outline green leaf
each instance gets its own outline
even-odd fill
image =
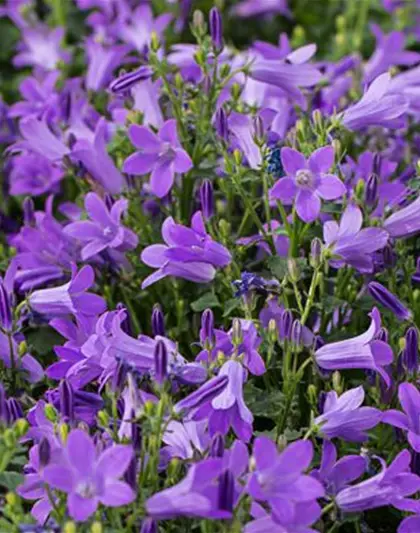
[[[288,272],[288,258],[276,256],[271,256],[268,260],[268,266],[271,271],[276,278],[280,280],[287,276]],[[294,258],[294,261],[299,271],[303,271],[307,266],[307,259],[303,258]]]
[[[230,315],[236,308],[240,306],[241,302],[239,298],[233,298],[228,300],[227,300],[224,305],[224,310],[223,317],[226,317]]]
[[[277,390],[275,391],[269,391],[263,390],[257,387],[250,382],[248,382],[244,389],[244,396],[246,404],[255,416],[275,419],[281,411],[282,407],[284,404],[284,396],[282,392]]]
[[[16,472],[2,472],[4,473],[0,473],[0,485],[7,488],[10,491],[14,491],[19,485],[23,483],[24,477],[23,475]]]
[[[208,308],[220,307],[220,303],[217,297],[214,293],[209,292],[200,297],[199,299],[191,303],[191,308],[196,312],[201,312]]]

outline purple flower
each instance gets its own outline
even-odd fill
[[[126,91],[130,89],[139,82],[150,79],[153,75],[153,71],[150,67],[146,66],[142,66],[134,71],[124,74],[113,80],[109,86],[110,91],[115,94]]]
[[[46,70],[54,70],[60,61],[68,62],[71,56],[62,49],[61,45],[64,35],[64,28],[56,28],[51,30],[46,27],[39,26],[38,28],[25,28],[22,34],[22,42],[20,47],[20,51],[13,59],[13,64],[17,67],[32,66],[36,66]]]
[[[28,302],[32,310],[40,314],[44,314],[52,316],[60,316],[79,313],[87,315],[96,315],[102,313],[106,308],[106,304],[103,298],[97,295],[85,292],[94,284],[94,272],[91,266],[84,266],[78,273],[75,266],[73,266],[72,273],[72,279],[64,285],[56,287],[37,290],[30,294],[28,298]]]
[[[93,143],[86,139],[81,139],[73,146],[71,154],[73,158],[81,162],[92,177],[108,192],[112,194],[119,194],[125,185],[125,179],[114,163],[107,151],[108,131],[108,125],[103,117],[98,122],[95,131]]]
[[[386,342],[375,339],[381,327],[381,321],[380,314],[376,307],[370,312],[371,322],[369,329],[365,333],[353,338],[324,345],[315,352],[316,363],[324,370],[358,369],[365,369],[377,371],[389,386],[390,382],[390,378],[382,367],[388,365],[393,361],[393,353],[391,348]]]
[[[281,225],[277,220],[271,220],[271,232],[268,223],[263,225],[265,231],[269,234],[271,233],[276,251],[277,255],[281,257],[287,257],[288,255],[290,240],[288,236],[284,234],[284,230]],[[245,246],[249,246],[256,244],[259,249],[260,255],[269,254],[267,255],[272,255],[270,247],[266,241],[264,236],[260,230],[259,233],[248,237],[243,237],[237,240],[236,243]]]
[[[271,14],[276,14],[278,13],[289,17],[291,14],[288,8],[287,0],[243,0],[235,5],[232,10],[235,15],[242,17],[248,17]]]
[[[357,130],[372,126],[395,127],[402,123],[398,119],[404,114],[407,109],[407,102],[402,94],[390,94],[388,90],[390,86],[391,78],[387,72],[379,76],[372,82],[360,101],[346,109],[342,115],[342,122],[345,127],[351,130]]]
[[[345,264],[347,264],[362,272],[373,272],[373,252],[384,248],[388,240],[388,233],[378,228],[366,228],[362,229],[363,217],[361,210],[353,204],[349,204],[343,213],[339,224],[334,221],[328,221],[324,223],[323,228],[324,241],[329,248],[333,255],[331,265],[338,268]]]
[[[414,516],[406,517],[400,524],[397,533],[418,533],[420,530],[420,515],[418,515]]]
[[[9,112],[9,117],[26,117],[32,115],[36,115],[40,119],[45,112],[49,115],[56,113],[56,107],[58,100],[58,95],[55,90],[55,85],[59,77],[59,72],[54,71],[49,73],[41,80],[31,76],[24,79],[20,85],[19,90],[24,100],[16,103],[11,106]]]
[[[412,314],[402,303],[398,298],[381,284],[375,281],[371,281],[368,285],[368,291],[371,296],[379,303],[388,309],[400,320],[411,320]]]
[[[260,150],[254,140],[253,135],[253,123],[251,117],[237,112],[233,112],[229,115],[228,124],[229,130],[233,136],[241,151],[246,158],[249,165],[252,169],[258,169],[262,161]]]
[[[191,421],[180,422],[172,420],[168,425],[162,439],[166,446],[161,451],[170,458],[177,457],[185,460],[194,458],[197,452],[203,454],[210,444],[210,438],[207,432],[207,420],[197,422]]]
[[[215,267],[226,267],[231,262],[231,256],[228,250],[220,244],[214,241],[206,232],[202,215],[200,210],[193,215],[190,228],[175,223],[172,217],[168,217],[162,225],[162,236],[166,244],[157,244],[149,246],[142,252],[141,259],[146,265],[159,269],[145,279],[142,284],[143,289],[167,276],[178,277],[198,283],[207,283],[213,280],[216,272]]]
[[[372,23],[371,29],[375,36],[376,40],[376,49],[368,61],[365,65],[364,81],[368,83],[381,74],[387,71],[389,67],[402,65],[403,66],[409,66],[414,64],[420,62],[420,53],[408,51],[404,50],[406,38],[403,32],[393,31],[388,34],[384,34],[378,25]]]
[[[136,8],[127,19],[126,21],[122,22],[118,30],[118,34],[121,39],[130,45],[135,47],[141,54],[145,49],[150,43],[153,32],[160,38],[172,19],[172,15],[168,13],[162,14],[155,19],[150,5],[143,4]]]
[[[138,239],[135,233],[121,225],[121,217],[128,208],[128,201],[124,199],[117,200],[109,211],[103,200],[97,194],[90,192],[85,197],[85,208],[91,220],[87,221],[78,221],[70,224],[65,227],[64,232],[69,235],[81,241],[87,241],[81,252],[82,261],[86,261],[95,255],[105,250],[109,250],[114,259],[124,260],[124,252],[133,249],[137,246]]]
[[[384,228],[392,238],[406,238],[416,234],[420,231],[420,197],[405,207],[404,207],[387,218],[386,219],[383,225]]]
[[[219,433],[225,436],[231,427],[232,427],[237,437],[243,441],[248,442],[252,435],[252,428],[253,416],[244,401],[243,394],[243,385],[245,377],[245,371],[240,363],[234,360],[230,360],[223,364],[218,376],[228,376],[228,383],[225,389],[211,401],[211,409],[209,413],[200,412],[201,416],[209,416],[209,431],[211,436]]]
[[[192,168],[193,164],[188,154],[182,147],[178,138],[176,120],[172,119],[165,122],[157,135],[147,128],[143,126],[131,125],[129,129],[129,136],[131,141],[140,151],[134,153],[125,160],[123,168],[124,172],[131,174],[140,175],[151,172],[150,183],[151,191],[160,198],[166,196],[171,189],[173,185],[176,172],[181,173],[186,173]]]
[[[160,106],[159,101],[161,90],[162,81],[158,78],[155,82],[149,79],[137,83],[134,87],[131,88],[131,95],[134,101],[133,104],[133,109],[141,112],[143,116],[143,123],[149,125],[153,126],[156,128],[160,128],[164,125],[164,120]]]
[[[406,497],[416,493],[420,488],[420,477],[414,474],[410,473],[409,466],[410,467],[411,456],[408,450],[403,450],[396,457],[389,467],[387,468],[384,461],[380,459],[382,466],[382,471],[378,474],[360,483],[344,489],[337,494],[336,501],[340,509],[345,512],[359,512],[384,506],[389,505],[393,506],[398,509],[406,511],[418,509],[418,502]]]
[[[334,150],[332,146],[326,146],[316,150],[307,161],[300,152],[288,147],[282,148],[281,153],[282,163],[287,176],[277,181],[270,192],[271,198],[277,199],[286,205],[291,205],[296,197],[296,212],[304,222],[312,222],[318,218],[321,208],[321,198],[325,200],[334,200],[342,196],[346,190],[344,185],[338,177],[328,173],[334,162]]]
[[[36,153],[28,153],[16,156],[11,159],[12,166],[9,174],[10,190],[10,195],[26,195],[37,196],[49,192],[54,192],[58,190],[58,185],[64,176],[63,170],[55,166],[46,158],[40,154]]]
[[[34,116],[30,116],[20,121],[19,125],[20,131],[24,141],[16,143],[16,149],[24,148],[38,153],[53,162],[57,161],[61,161],[63,157],[70,154],[70,149],[65,145],[63,141],[54,134],[49,127],[45,119],[39,119]]]
[[[392,409],[385,412],[382,421],[396,427],[404,430],[408,432],[407,435],[408,441],[413,449],[417,452],[420,452],[420,393],[413,384],[407,382],[400,384],[398,391],[399,400],[404,412]]]
[[[367,467],[366,459],[360,455],[351,455],[343,457],[337,461],[337,450],[332,441],[324,440],[320,468],[311,472],[311,475],[320,481],[325,487],[326,491],[329,496],[334,496],[343,489],[350,483],[363,475]]]
[[[129,504],[134,500],[135,494],[128,484],[119,480],[127,469],[132,458],[133,452],[132,447],[120,445],[114,445],[107,449],[98,456],[92,439],[83,430],[75,429],[70,434],[67,441],[62,460],[59,464],[47,466],[44,471],[44,480],[52,488],[68,494],[67,504],[70,517],[78,521],[86,521],[95,511],[100,503],[109,507],[117,507]]]
[[[211,401],[221,393],[227,386],[229,379],[226,375],[219,376],[212,378],[199,387],[198,389],[184,398],[174,405],[174,412],[179,413],[188,414],[189,418],[195,420],[200,419],[203,411],[206,413],[211,409]]]
[[[313,447],[310,441],[299,440],[289,445],[279,454],[275,443],[266,437],[259,437],[254,441],[253,454],[255,468],[249,479],[247,490],[251,497],[261,503],[265,502],[270,506],[273,520],[285,527],[285,532],[300,531],[298,527],[293,528],[294,525],[308,525],[309,516],[309,525],[316,521],[320,514],[320,508],[315,499],[324,496],[324,490],[321,483],[312,477],[302,473],[310,466],[313,455]]]
[[[377,409],[369,407],[360,407],[364,400],[365,394],[362,385],[356,388],[348,390],[339,397],[335,391],[327,393],[325,401],[323,413],[314,420],[314,424],[320,428],[320,433],[325,437],[331,439],[335,437],[350,441],[362,442],[368,439],[366,430],[374,427],[381,421],[381,412]]]
[[[112,79],[114,70],[121,65],[127,54],[130,50],[130,47],[125,45],[115,45],[108,47],[91,38],[86,41],[86,51],[88,59],[88,65],[85,80],[86,88],[93,91],[98,91],[108,86]]]

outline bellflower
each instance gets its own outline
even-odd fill
[[[407,109],[407,102],[402,94],[390,94],[388,90],[390,86],[391,78],[387,72],[374,79],[367,90],[362,97],[359,102],[347,108],[341,116],[343,125],[348,129],[356,131],[371,126],[395,127],[401,124],[400,117],[404,114]]]
[[[172,217],[167,218],[162,226],[162,237],[167,245],[159,244],[149,246],[141,253],[141,260],[149,266],[159,269],[145,279],[142,284],[143,289],[167,276],[178,277],[198,283],[207,283],[213,280],[216,273],[216,267],[225,267],[231,262],[231,256],[228,250],[220,244],[214,241],[206,232],[202,214],[198,211],[193,215],[190,228],[175,223]]]
[[[381,284],[375,281],[371,281],[368,285],[368,291],[371,296],[379,303],[388,309],[400,320],[411,320],[412,314],[402,303],[398,298],[385,287]]]
[[[282,452],[278,454],[276,443],[265,437],[259,437],[254,441],[253,452],[253,457],[255,461],[255,468],[249,479],[247,490],[251,497],[255,500],[262,503],[266,502],[269,506],[274,520],[283,526],[287,532],[300,530],[287,527],[304,520],[310,516],[310,523],[315,522],[320,514],[320,508],[315,499],[324,496],[324,490],[320,482],[310,476],[302,474],[310,465],[313,454],[313,447],[311,442],[301,440],[287,446]]]
[[[131,174],[140,175],[151,172],[150,183],[151,192],[160,198],[166,196],[171,189],[173,185],[175,177],[175,173],[186,173],[192,168],[193,164],[188,154],[182,147],[179,141],[177,131],[176,120],[168,120],[164,124],[157,135],[147,128],[143,126],[131,125],[129,129],[129,137],[133,145],[140,149],[125,160],[123,168],[124,172]]]
[[[323,228],[324,241],[332,253],[333,257],[331,265],[338,268],[345,264],[347,264],[362,272],[373,272],[373,252],[384,248],[388,240],[388,233],[384,230],[377,228],[366,228],[362,229],[363,217],[361,210],[353,204],[349,204],[342,214],[339,224],[334,221],[328,221],[324,223]]]
[[[411,446],[416,452],[420,452],[420,393],[417,388],[412,384],[407,382],[400,384],[398,391],[398,397],[404,412],[392,409],[385,412],[382,421],[400,429],[407,431],[407,439]]]
[[[145,48],[149,46],[153,32],[160,38],[172,19],[172,14],[166,13],[154,18],[151,6],[143,3],[134,10],[126,21],[122,21],[118,29],[119,37],[125,42],[131,46],[135,47],[138,52],[143,53]]]
[[[398,531],[397,533],[417,533],[420,529],[420,515],[416,515],[414,516],[410,516],[403,519],[399,526]]]
[[[392,238],[407,238],[416,234],[420,231],[420,197],[413,202],[392,214],[392,215],[385,219],[383,226]]]
[[[64,29],[59,27],[51,30],[46,27],[41,26],[37,28],[25,28],[22,35],[22,41],[19,53],[13,58],[13,62],[16,67],[24,67],[29,65],[39,67],[44,70],[51,71],[55,69],[60,61],[68,62],[70,58],[70,54],[62,49],[61,45],[64,35]]]
[[[367,468],[367,462],[365,458],[360,455],[351,455],[345,456],[337,461],[337,452],[336,448],[332,442],[328,440],[324,440],[323,444],[321,461],[319,469],[311,471],[311,476],[320,481],[324,486],[326,491],[329,496],[334,496],[352,482],[363,475]]]
[[[290,16],[291,14],[289,9],[287,0],[243,0],[233,6],[232,11],[234,14],[240,17],[248,17],[279,13],[286,16]]]
[[[170,458],[177,457],[185,460],[194,458],[196,453],[203,454],[210,444],[210,438],[207,432],[207,421],[203,420],[198,422],[190,421],[180,422],[172,420],[168,425],[162,439],[166,446],[162,448],[162,453]]]
[[[106,87],[112,79],[114,70],[118,68],[123,62],[127,54],[130,50],[130,47],[125,45],[115,45],[108,47],[93,39],[89,38],[86,43],[86,52],[88,61],[88,65],[86,75],[85,82],[87,90],[98,91]]]
[[[20,121],[19,128],[24,141],[16,143],[15,148],[24,148],[36,152],[53,162],[60,162],[65,156],[70,154],[70,150],[60,138],[53,133],[46,122],[45,118],[39,119],[34,116],[30,116]]]
[[[114,163],[107,151],[108,133],[108,125],[103,117],[97,124],[95,130],[93,142],[86,139],[81,139],[75,143],[72,149],[71,154],[73,158],[82,163],[83,167],[87,170],[94,180],[98,182],[106,191],[112,194],[119,194],[125,185],[125,179]]]
[[[323,370],[329,370],[356,369],[354,368],[373,370],[379,373],[388,385],[390,384],[390,379],[383,367],[390,364],[393,359],[393,355],[391,347],[386,343],[376,338],[381,326],[380,312],[375,307],[370,314],[371,320],[370,326],[366,332],[354,338],[327,344],[316,350],[315,355],[316,362]]]
[[[80,313],[88,315],[94,315],[102,313],[106,309],[106,304],[102,297],[86,292],[94,283],[94,272],[91,266],[85,266],[78,273],[75,266],[72,271],[72,279],[64,285],[52,288],[36,290],[28,296],[28,303],[32,310],[38,313],[46,315],[61,316],[71,314]]]
[[[253,138],[253,125],[252,120],[249,116],[235,112],[233,112],[229,115],[228,124],[229,129],[240,149],[246,158],[249,165],[252,169],[258,169],[262,162],[260,150],[255,142]]]
[[[296,212],[301,219],[306,222],[312,222],[318,218],[321,208],[321,198],[325,200],[336,200],[345,193],[345,186],[337,176],[328,173],[334,162],[334,150],[332,146],[326,146],[316,150],[307,161],[300,152],[288,147],[282,148],[281,153],[282,164],[287,175],[276,182],[270,192],[271,198],[280,200],[284,205],[291,205],[296,198]]]
[[[133,451],[131,447],[122,445],[114,445],[97,455],[93,441],[85,432],[79,429],[75,429],[69,434],[63,455],[63,460],[56,465],[48,465],[44,470],[43,476],[46,483],[52,488],[68,494],[67,504],[69,515],[77,521],[83,521],[87,519],[94,513],[100,503],[108,507],[117,507],[131,503],[135,498],[135,494],[127,484],[119,479],[128,467],[132,457]]]
[[[138,239],[135,233],[121,224],[121,217],[128,208],[128,201],[124,199],[117,200],[109,211],[103,200],[96,193],[88,193],[85,197],[85,207],[90,219],[89,221],[79,221],[71,223],[65,227],[65,233],[81,241],[87,242],[82,249],[81,256],[84,261],[105,250],[109,250],[111,257],[120,261],[125,259],[124,252],[135,248],[137,244]]]
[[[39,80],[32,76],[25,78],[21,83],[19,87],[19,91],[25,100],[17,102],[10,107],[9,116],[14,117],[26,117],[31,115],[35,115],[39,118],[45,114],[43,113],[52,114],[56,113],[55,107],[58,101],[58,94],[56,93],[55,86],[59,76],[59,71],[51,71],[43,79]]]
[[[34,153],[16,155],[11,161],[12,167],[9,174],[10,190],[10,194],[18,196],[27,194],[32,196],[36,196],[44,194],[48,192],[56,192],[59,188],[59,184],[64,176],[63,171],[52,163],[46,158],[40,154]]]
[[[398,454],[388,468],[381,459],[382,471],[378,474],[358,484],[345,488],[337,494],[336,501],[339,508],[345,512],[359,512],[384,506],[389,505],[401,510],[414,510],[419,508],[418,502],[407,497],[413,495],[420,489],[420,477],[415,474],[410,473],[410,465],[411,457],[408,450],[403,450]]]
[[[376,40],[376,47],[374,52],[364,67],[364,81],[368,83],[391,67],[396,66],[409,66],[414,64],[420,62],[420,53],[408,51],[404,51],[406,37],[403,32],[397,31],[393,31],[388,34],[384,34],[378,25],[372,23],[371,29],[375,36]]]
[[[366,430],[374,427],[381,421],[381,412],[377,409],[369,407],[360,407],[364,400],[365,394],[362,385],[356,388],[348,390],[339,397],[335,391],[327,393],[324,406],[323,413],[314,419],[314,424],[320,428],[320,433],[325,437],[330,439],[336,437],[350,441],[362,442],[368,439]]]

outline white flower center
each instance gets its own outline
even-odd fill
[[[313,175],[311,171],[307,169],[302,169],[297,171],[296,176],[296,182],[300,187],[311,188],[313,184]]]

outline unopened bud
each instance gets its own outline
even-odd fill
[[[235,346],[239,346],[243,341],[243,335],[242,328],[240,320],[236,318],[236,319],[233,320],[232,329],[232,335],[231,333],[232,342]]]
[[[205,179],[202,184],[200,188],[200,197],[201,209],[204,217],[207,221],[213,216],[214,212],[214,199],[213,186],[211,180]]]
[[[49,421],[54,423],[55,422],[58,420],[58,415],[56,410],[52,404],[46,404],[44,408],[44,412],[46,417]]]
[[[162,310],[161,306],[159,304],[155,304],[153,308],[152,317],[152,330],[153,336],[165,336],[164,316]]]
[[[312,267],[315,268],[319,268],[320,264],[321,264],[322,244],[321,240],[317,237],[316,237],[312,240],[311,245],[311,249],[310,262]]]
[[[213,7],[210,11],[209,16],[209,21],[210,33],[212,40],[213,46],[216,52],[222,51],[223,45],[223,39],[222,18],[220,12],[217,7]]]

